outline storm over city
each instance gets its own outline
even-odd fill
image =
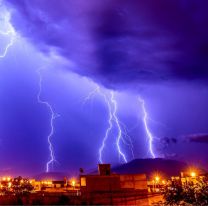
[[[134,0],[128,1],[120,0],[0,0],[0,173],[32,175],[42,172],[64,171],[75,175],[80,169],[91,170],[99,163],[109,163],[115,166],[129,162],[135,159],[152,158],[164,158],[182,161],[192,165],[208,169],[208,62],[208,2],[204,0]]]

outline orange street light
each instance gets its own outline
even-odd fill
[[[159,176],[156,176],[155,179],[156,182],[159,182],[160,178]]]
[[[162,184],[165,185],[166,183],[165,179],[164,181],[163,179]]]
[[[196,173],[192,171],[190,174],[192,178],[193,176],[193,178],[196,177]]]
[[[72,180],[72,186],[75,187],[76,181],[74,180]]]

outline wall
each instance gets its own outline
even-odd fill
[[[86,187],[82,187],[82,191],[83,189],[87,192],[98,192],[103,191],[107,192],[112,191],[119,191],[120,189],[120,179],[118,175],[105,176],[93,175],[89,175],[85,177],[86,179]]]
[[[128,175],[129,174],[125,175],[120,175],[120,185],[122,189],[127,189],[144,190],[148,190],[147,183],[146,175],[144,174],[140,174],[130,175],[132,174]]]

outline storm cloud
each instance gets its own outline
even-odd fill
[[[208,15],[207,10],[208,2],[205,0],[144,0],[137,0],[127,1],[117,0],[113,1],[107,0],[91,0],[87,1],[83,0],[20,0],[16,1],[10,0],[6,0],[13,8],[12,21],[17,31],[34,43],[42,52],[47,53],[55,50],[60,55],[66,58],[72,63],[69,69],[81,75],[87,76],[96,81],[103,84],[108,87],[116,87],[119,85],[125,85],[141,83],[148,83],[184,81],[199,81],[206,82],[208,78]]]
[[[190,135],[184,138],[186,138],[190,141],[189,142],[197,143],[201,143],[208,144],[208,134],[194,134]]]

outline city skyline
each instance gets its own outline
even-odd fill
[[[5,0],[0,2],[0,173],[8,172],[12,174],[20,174],[31,175],[46,171],[57,171],[78,172],[79,168],[91,169],[100,162],[116,165],[131,161],[136,158],[167,158],[179,160],[208,169],[206,152],[208,144],[208,113],[207,106],[208,98],[207,39],[208,31],[206,24],[208,17],[205,7],[206,1],[171,1],[167,2],[160,0],[157,5],[152,1],[134,1],[130,3],[122,1],[98,1],[92,0],[87,3],[81,0],[73,1],[55,0],[51,1],[25,0],[17,1]]]

